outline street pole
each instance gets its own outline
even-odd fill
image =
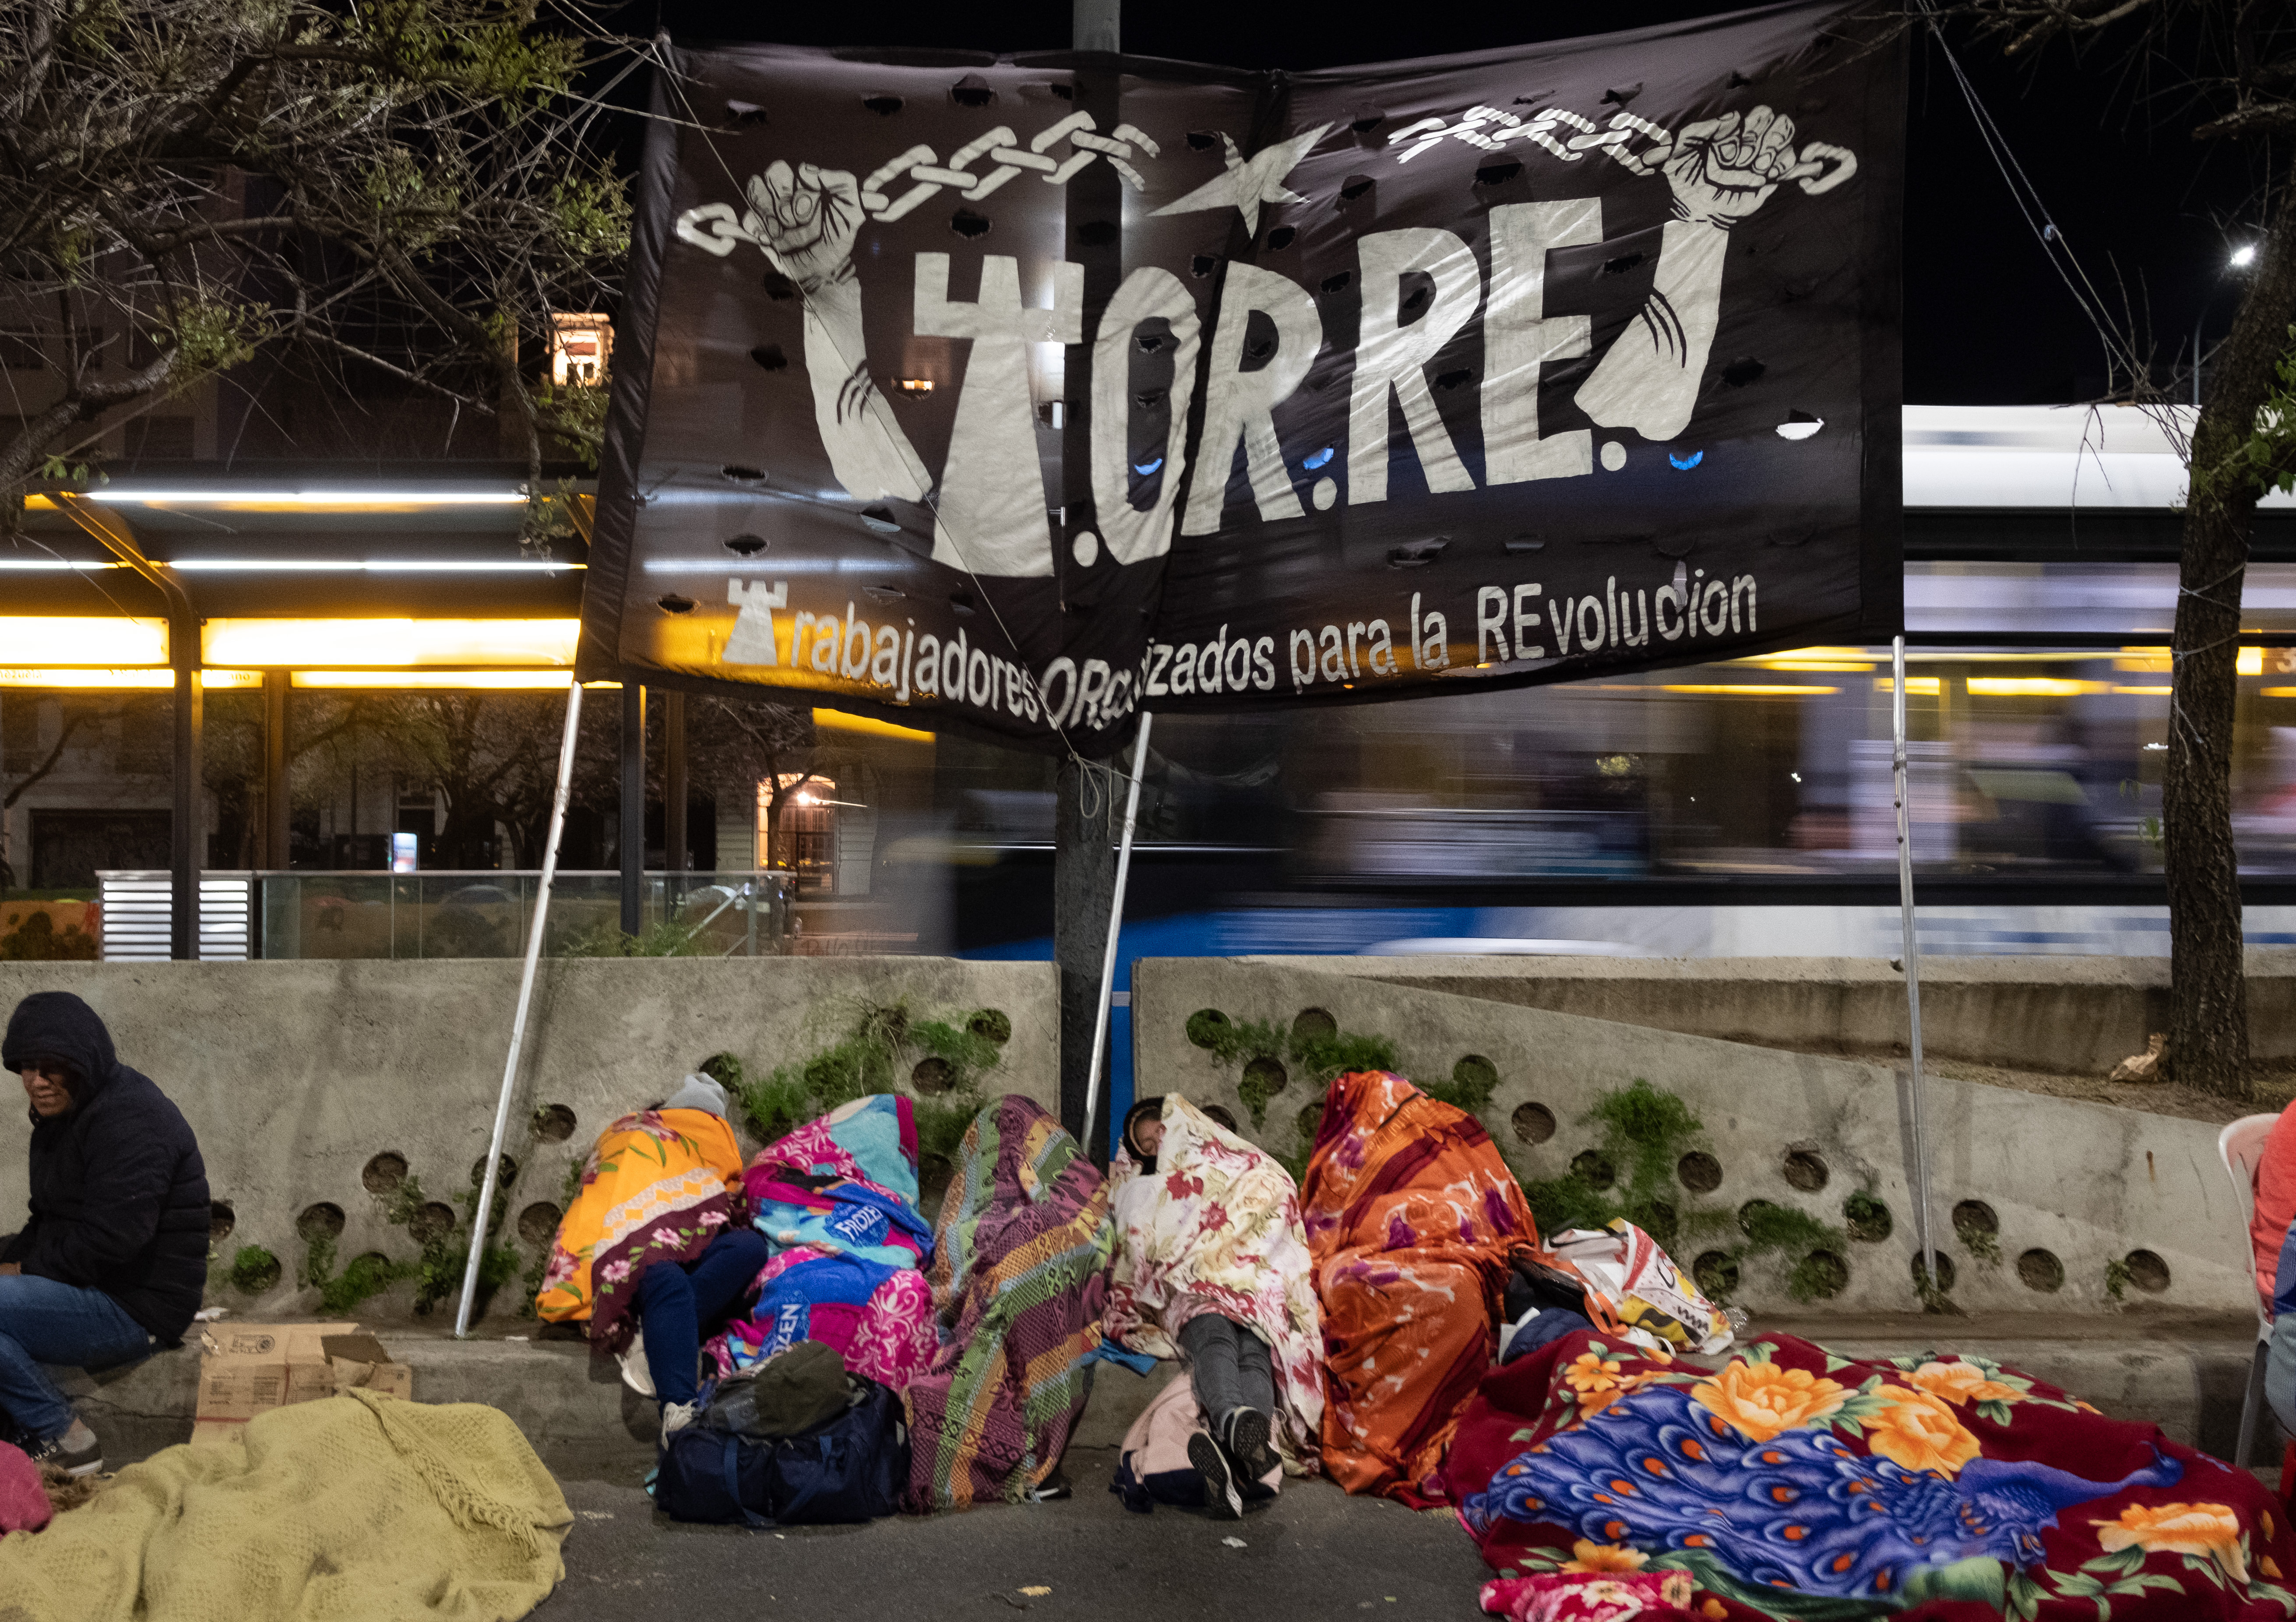
[[[570,684],[558,766],[540,878],[530,922],[511,1037],[478,1200],[472,1214],[470,1245],[454,1332],[457,1339],[467,1338],[473,1310],[479,1274],[487,1242],[489,1217],[497,1190],[499,1167],[529,1015],[568,805],[583,690],[578,681]]]
[[[281,668],[264,673],[264,831],[262,866],[283,872],[291,867],[291,812],[287,762],[286,738],[291,674]]]
[[[621,722],[619,759],[619,847],[620,928],[625,935],[636,936],[642,930],[645,844],[644,822],[645,796],[645,691],[639,684],[626,677],[621,691]]]
[[[1100,1103],[1118,959],[1121,922],[1137,818],[1141,784],[1148,752],[1152,714],[1144,711],[1140,717],[1116,863],[1093,1038],[1085,1118],[1093,1139],[1102,1138]]]
[[[1061,994],[1060,1110],[1062,1124],[1096,1160],[1106,1163],[1105,1134],[1089,1119],[1098,1051],[1106,1039],[1102,975],[1116,890],[1116,860],[1108,827],[1112,777],[1070,754],[1056,767],[1054,832],[1054,949]],[[1098,527],[1092,513],[1089,410],[1091,339],[1122,276],[1122,181],[1111,164],[1095,163],[1080,171],[1066,187],[1065,258],[1084,269],[1083,343],[1068,346],[1064,358],[1062,478],[1063,525],[1054,560],[1063,612],[1085,606],[1078,596],[1092,586],[1075,553],[1078,537]],[[1072,104],[1105,134],[1120,122],[1120,77],[1111,61],[1075,68]],[[1072,48],[1078,53],[1110,53],[1119,50],[1119,0],[1072,0]]]
[[[1911,853],[1906,731],[1905,641],[1902,634],[1893,640],[1892,720],[1893,724],[1893,765],[1901,907],[1902,957],[1909,1012],[1911,1167],[1920,1275],[1928,1281],[1931,1294],[1939,1291],[1939,1258],[1933,1242],[1920,1010],[1918,950]]]
[[[688,780],[685,731],[685,694],[674,689],[664,696],[665,749],[665,865],[676,883],[688,866]],[[666,896],[666,907],[674,905]]]
[[[204,856],[203,802],[203,692],[201,676],[201,623],[185,602],[178,602],[168,615],[169,659],[173,672],[170,957],[176,961],[198,961],[200,954],[201,877]]]

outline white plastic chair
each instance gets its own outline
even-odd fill
[[[2256,1278],[2255,1248],[2249,1229],[2255,1195],[2257,1174],[2267,1137],[2280,1118],[2276,1112],[2244,1116],[2223,1127],[2218,1144],[2220,1158],[2238,1192],[2242,1245],[2256,1294],[2259,1333],[2245,1391],[2234,1462],[2238,1468],[2246,1468],[2259,1419],[2273,1322],[2270,1304]]]

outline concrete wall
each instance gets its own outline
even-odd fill
[[[433,1200],[464,1192],[486,1153],[521,965],[512,961],[181,963],[0,963],[0,1010],[36,989],[80,994],[108,1022],[124,1061],[152,1077],[177,1102],[199,1135],[215,1198],[231,1207],[233,1230],[216,1248],[222,1266],[244,1244],[269,1248],[286,1267],[288,1281],[261,1298],[249,1298],[212,1274],[209,1299],[244,1315],[312,1310],[317,1295],[292,1284],[305,1253],[297,1218],[321,1201],[341,1209],[340,1261],[371,1251],[410,1258],[420,1247],[387,1222],[364,1176],[377,1154],[398,1155]],[[983,1094],[1017,1091],[1052,1106],[1057,1099],[1057,983],[1049,963],[860,958],[558,960],[544,965],[505,1146],[520,1170],[505,1199],[512,1237],[529,1207],[562,1204],[566,1176],[612,1118],[659,1099],[706,1056],[731,1050],[756,1074],[828,1046],[861,1003],[906,1000],[919,1017],[998,1008],[1013,1023],[1003,1061],[982,1083]],[[26,1114],[0,1109],[0,1233],[20,1225],[26,1198]],[[573,1113],[564,1137],[537,1136],[533,1121],[553,1105]],[[406,1310],[411,1284],[360,1309],[373,1322]],[[514,1316],[522,1293],[514,1286],[496,1298],[494,1316]],[[529,1261],[549,1240],[519,1241]]]
[[[1906,1092],[1900,1072],[1877,1064],[1767,1049],[1423,988],[1391,975],[1360,972],[1361,960],[1185,959],[1136,963],[1132,1008],[1137,1089],[1223,1101],[1250,1127],[1236,1086],[1239,1073],[1186,1040],[1187,1017],[1210,1007],[1237,1021],[1276,1020],[1287,1028],[1307,1009],[1326,1010],[1343,1030],[1390,1037],[1408,1076],[1445,1080],[1467,1054],[1488,1058],[1500,1079],[1484,1120],[1514,1164],[1530,1179],[1559,1176],[1602,1135],[1581,1119],[1598,1095],[1640,1078],[1682,1096],[1702,1120],[1722,1175],[1718,1188],[1701,1196],[1677,1184],[1670,1195],[1681,1211],[1732,1214],[1757,1197],[1803,1209],[1840,1228],[1846,1195],[1866,1187],[1888,1206],[1894,1224],[1887,1240],[1846,1244],[1849,1285],[1829,1305],[1835,1312],[1915,1309]],[[1955,1301],[1970,1309],[2106,1311],[2106,1265],[2143,1249],[2166,1263],[2169,1284],[2158,1296],[2130,1288],[2130,1300],[2193,1313],[2251,1311],[2240,1204],[2215,1154],[2215,1126],[1933,1077],[1926,1087],[1939,1246],[1956,1264]],[[1273,1098],[1260,1138],[1281,1151],[1300,1143],[1298,1117],[1321,1096],[1296,1079]],[[1952,1234],[1950,1212],[1963,1200],[1986,1202],[1998,1216],[1997,1261],[1988,1261]],[[1775,1268],[1750,1268],[1740,1298],[1759,1311],[1787,1307]],[[2062,1268],[2062,1287],[2046,1292],[2021,1282],[2020,1257],[2045,1249]],[[1788,1181],[1787,1157],[1799,1151],[1824,1167],[1824,1186],[1807,1190]],[[1678,1244],[1682,1264],[1739,1241],[1734,1226]]]
[[[1903,976],[1884,958],[1668,958],[1399,955],[1244,960],[1302,966],[1494,1001],[1774,1047],[1869,1056],[1904,1053],[1908,1013]],[[2169,1027],[2169,965],[2166,957],[1925,957],[1920,965],[1924,1052],[2013,1068],[2103,1076],[2121,1059],[2144,1050],[2147,1034]],[[2296,1058],[2296,949],[2257,948],[2248,952],[2251,1049],[2259,1059]]]

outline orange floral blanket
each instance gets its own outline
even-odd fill
[[[1418,1507],[1445,1502],[1438,1470],[1458,1417],[1496,1355],[1496,1327],[1513,1250],[1535,1240],[1535,1225],[1522,1192],[1483,1127],[1466,1112],[1427,1097],[1403,1077],[1364,1071],[1338,1077],[1329,1092],[1300,1200],[1322,1314],[1327,1385],[1323,1422],[1324,1471],[1351,1493],[1382,1493]]]
[[[1819,1622],[1889,1615],[1934,1622],[2159,1622],[2296,1618],[2296,1536],[2256,1478],[2167,1439],[2155,1426],[2110,1420],[2055,1388],[1976,1357],[1932,1351],[1885,1362],[1845,1360],[1792,1336],[1765,1336],[1716,1368],[1652,1358],[1580,1332],[1491,1373],[1464,1418],[1444,1472],[1461,1517],[1502,1580],[1555,1572],[1680,1569],[1700,1585],[1689,1609],[1713,1622],[1782,1618]]]

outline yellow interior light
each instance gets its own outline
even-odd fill
[[[2173,668],[2169,649],[2128,649],[2112,662],[2116,671],[2169,675]],[[2259,676],[2264,674],[2265,650],[2261,647],[2243,646],[2239,649],[2236,658],[2236,673],[2241,676]]]
[[[2261,676],[2264,672],[2264,660],[2265,650],[2260,647],[2243,646],[2237,651],[2236,671],[2239,676]]]
[[[816,726],[835,730],[897,739],[908,741],[932,742],[936,738],[932,733],[825,709],[815,709],[811,715]]]
[[[207,622],[203,642],[206,662],[230,666],[311,667],[537,666],[570,668],[579,630],[578,619],[222,618]]]
[[[1755,661],[1756,668],[1778,672],[1834,673],[1862,673],[1873,671],[1877,667],[1874,660],[1843,660],[1775,658]]]
[[[1941,693],[1941,678],[1933,676],[1910,676],[1906,678],[1906,691],[1908,697],[1919,696],[1936,697]],[[1876,678],[1874,684],[1877,692],[1894,692],[1894,681],[1892,677],[1884,676]]]
[[[14,667],[70,665],[112,668],[138,665],[164,665],[168,658],[166,620],[160,618],[134,618],[119,616],[28,616],[0,618],[0,664]]]
[[[530,670],[311,670],[295,672],[291,683],[296,689],[353,691],[565,691],[571,682],[570,673],[564,671]]]
[[[90,691],[168,691],[174,686],[174,671],[164,668],[89,669],[86,668],[0,668],[0,690]],[[260,688],[264,673],[254,670],[202,669],[200,674],[201,689],[208,691]]]
[[[1999,677],[1972,676],[1966,679],[1967,692],[1972,696],[2026,698],[2084,696],[2109,692],[2110,683],[2046,677]]]
[[[2260,690],[2259,696],[2266,698],[2281,699],[2296,698],[2296,686],[2266,687]]]
[[[1769,697],[1781,696],[1818,696],[1836,693],[1841,690],[1836,686],[1757,684],[1683,684],[1664,685],[1661,690],[1669,693],[1718,696]]]
[[[2173,688],[2168,685],[2130,685],[2115,684],[2112,690],[2114,694],[2127,696],[2166,697],[2172,695]]]

